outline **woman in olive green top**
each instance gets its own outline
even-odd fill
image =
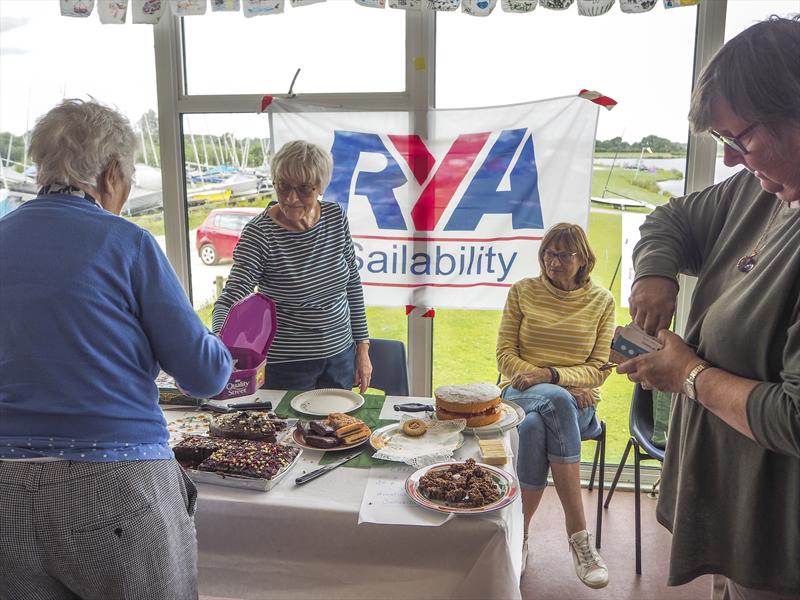
[[[673,409],[657,513],[659,521],[673,532],[669,584],[678,586],[702,574],[715,574],[715,598],[800,598],[800,19],[773,19],[754,25],[727,43],[708,64],[693,93],[690,119],[695,131],[707,131],[723,143],[725,163],[747,168],[725,181],[654,210],[641,229],[642,236],[634,252],[636,276],[630,300],[631,314],[637,323],[660,338],[664,349],[623,363],[618,370],[646,387],[681,393]],[[674,314],[679,272],[698,276],[684,339],[666,330]]]

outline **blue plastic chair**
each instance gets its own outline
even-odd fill
[[[663,463],[664,457],[664,450],[653,444],[652,437],[654,428],[653,405],[652,391],[643,389],[639,383],[635,385],[629,416],[629,427],[631,435],[608,493],[604,506],[608,508],[614,491],[627,460],[629,453],[633,448],[634,463],[635,511],[635,551],[636,573],[641,575],[641,479],[640,464],[642,460],[656,460]]]
[[[370,339],[369,355],[373,368],[373,372],[370,387],[383,390],[388,395],[409,396],[409,388],[405,348],[403,342],[395,340],[381,339]]]

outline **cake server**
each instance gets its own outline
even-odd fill
[[[337,462],[329,464],[295,479],[295,485],[301,485],[310,481],[324,474],[329,472],[355,458],[362,454],[364,450],[352,454]]]

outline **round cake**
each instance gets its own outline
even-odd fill
[[[500,419],[502,412],[501,407],[500,388],[492,384],[482,383],[478,384],[452,385],[442,386],[435,390],[436,409],[437,419],[448,420],[462,418],[467,420],[467,427],[480,427],[492,424]]]

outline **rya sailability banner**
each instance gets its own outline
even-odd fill
[[[419,113],[396,111],[347,111],[337,108],[304,105],[289,99],[274,99],[269,106],[275,149],[295,138],[315,142],[331,152],[334,165],[332,179],[322,199],[338,203],[347,214],[367,305],[502,309],[509,287],[518,280],[539,274],[538,249],[545,229],[558,222],[571,222],[587,227],[592,170],[592,159],[599,105],[577,96],[497,107],[430,111]]]

